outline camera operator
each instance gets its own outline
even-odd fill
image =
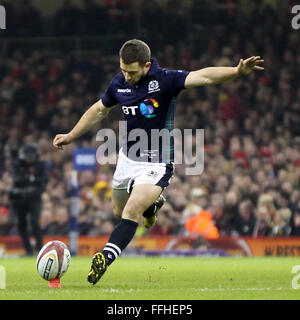
[[[39,222],[41,207],[41,196],[44,191],[48,181],[48,176],[46,164],[44,161],[40,161],[39,156],[38,149],[35,144],[26,144],[17,152],[16,150],[12,150],[12,170],[13,186],[10,192],[10,200],[12,212],[14,213],[18,221],[18,230],[20,235],[27,255],[29,256],[33,254],[33,251],[30,242],[30,235],[27,224],[27,215],[30,215],[31,229],[32,233],[36,241],[36,250],[39,251],[42,246],[42,234]]]

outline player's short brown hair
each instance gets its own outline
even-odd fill
[[[138,62],[140,66],[144,66],[146,62],[150,61],[151,55],[151,51],[148,45],[144,42],[140,40],[136,39],[132,39],[125,42],[122,46],[120,50],[119,55],[122,60],[125,64],[130,64],[134,62]]]

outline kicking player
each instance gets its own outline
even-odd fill
[[[241,59],[236,67],[210,67],[190,72],[179,70],[169,70],[160,67],[155,59],[151,58],[151,52],[149,46],[141,40],[133,39],[124,43],[119,52],[121,72],[114,77],[101,99],[89,108],[69,133],[56,135],[53,141],[54,148],[61,149],[75,140],[97,124],[107,116],[113,106],[120,105],[127,125],[127,138],[134,129],[143,129],[147,134],[145,149],[136,151],[133,147],[135,139],[127,139],[127,143],[120,149],[118,161],[112,183],[112,199],[114,214],[121,218],[120,222],[114,229],[102,252],[98,252],[93,256],[91,268],[87,278],[90,283],[96,284],[106,271],[108,266],[116,259],[127,246],[134,236],[140,219],[144,215],[144,225],[149,228],[155,223],[157,213],[165,201],[161,193],[168,186],[174,170],[173,162],[173,145],[172,140],[168,147],[158,144],[157,148],[151,148],[151,135],[154,129],[162,130],[163,129],[172,130],[174,125],[175,100],[182,89],[206,85],[219,84],[264,68],[258,65],[264,62],[259,56],[254,56],[245,60]]]

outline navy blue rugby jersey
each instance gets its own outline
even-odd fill
[[[112,80],[108,88],[102,97],[102,102],[105,107],[111,107],[117,104],[121,106],[127,127],[126,143],[122,147],[122,152],[130,159],[137,161],[170,163],[174,161],[174,143],[173,138],[169,133],[174,127],[174,120],[176,97],[184,87],[185,80],[189,72],[180,70],[171,70],[160,67],[155,59],[151,59],[151,66],[146,75],[142,77],[136,85],[132,86],[127,83],[122,72],[118,73]],[[139,133],[141,128],[143,133]],[[147,138],[145,143],[145,136]]]

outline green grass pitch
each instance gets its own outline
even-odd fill
[[[292,268],[300,263],[300,258],[277,258],[273,257],[259,258],[238,258],[228,257],[224,258],[182,257],[175,258],[167,257],[121,257],[111,265],[101,280],[94,287],[85,280],[90,267],[91,258],[85,257],[73,257],[68,271],[61,280],[63,288],[48,289],[48,282],[42,279],[36,271],[35,258],[0,259],[0,266],[5,267],[6,281],[6,289],[0,289],[0,300],[59,300],[187,300],[252,300],[269,300],[300,299],[300,289],[292,289],[292,279],[297,275],[292,273]],[[296,278],[293,283],[300,283]]]

